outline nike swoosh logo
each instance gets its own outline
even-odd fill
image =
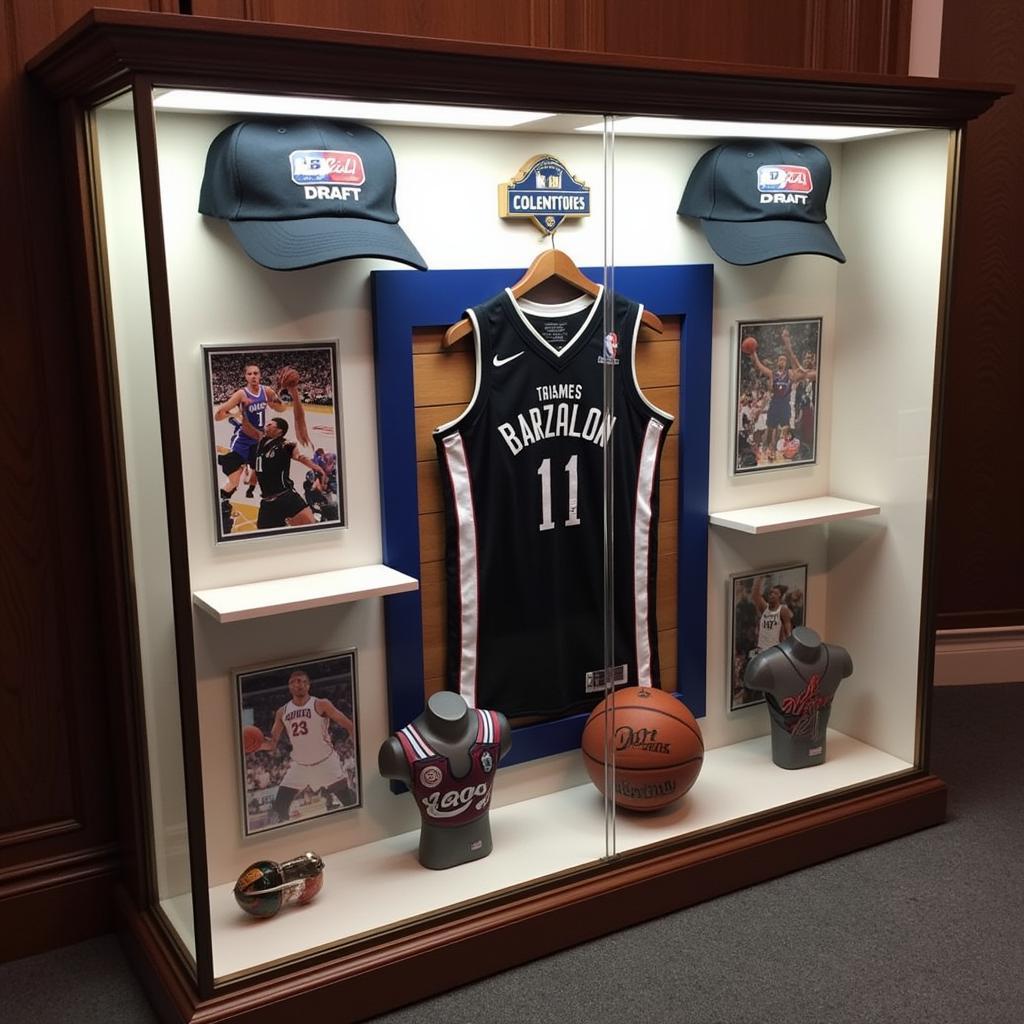
[[[499,367],[517,358],[525,353],[524,349],[510,356],[501,359],[497,354],[493,358],[493,364],[495,367]]]

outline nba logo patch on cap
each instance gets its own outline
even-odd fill
[[[757,168],[757,189],[762,194],[761,203],[775,201],[770,198],[766,199],[764,194],[776,195],[782,193],[794,195],[805,195],[813,190],[812,176],[808,167],[794,165],[763,165]]]
[[[315,150],[296,150],[289,154],[292,181],[299,184],[339,183],[357,185],[362,185],[365,181],[365,172],[362,159],[358,153],[345,151]]]
[[[294,270],[345,259],[367,257],[393,260],[424,270],[425,261],[400,226],[395,201],[397,183],[395,157],[386,139],[375,130],[356,123],[320,118],[281,119],[239,121],[223,130],[209,146],[199,205],[200,213],[225,220],[248,255],[258,264],[273,270]]]
[[[677,213],[700,220],[709,244],[720,257],[733,264],[750,265],[790,255],[813,254],[826,256],[844,263],[846,258],[826,223],[826,205],[831,179],[831,168],[825,152],[811,144],[749,139],[721,145],[703,153],[690,175]]]

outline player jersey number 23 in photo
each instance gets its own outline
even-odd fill
[[[646,401],[636,382],[634,356],[642,306],[617,295],[612,298],[619,363],[614,370],[614,413],[603,413],[603,293],[555,305],[518,300],[507,290],[469,311],[476,342],[477,379],[474,395],[461,416],[435,430],[446,506],[446,546],[448,683],[473,706],[498,709],[508,716],[562,714],[587,708],[603,695],[603,449],[613,437],[616,682],[657,684],[655,581],[659,459],[672,418]]]

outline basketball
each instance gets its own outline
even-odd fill
[[[746,354],[751,354],[756,353],[758,347],[756,339],[749,337],[744,338],[741,344],[742,351]]]
[[[701,769],[704,751],[700,728],[688,708],[669,693],[653,687],[628,687],[616,691],[594,708],[584,727],[581,746],[585,763],[592,782],[603,794],[605,782],[605,728],[610,727],[610,745],[614,750],[614,800],[619,807],[644,811],[656,810],[678,800],[692,787]],[[605,722],[610,708],[615,708],[610,722]]]
[[[264,742],[265,738],[261,730],[257,726],[248,725],[243,728],[242,738],[244,751],[248,754],[257,751]]]
[[[298,384],[300,379],[300,374],[292,367],[288,366],[283,368],[280,372],[279,377],[279,383],[282,388],[291,388]]]

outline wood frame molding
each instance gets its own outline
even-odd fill
[[[369,97],[506,106],[511,98],[534,109],[734,118],[740,108],[748,120],[772,119],[783,106],[790,116],[811,123],[887,124],[953,128],[982,113],[1008,90],[997,84],[961,83],[875,75],[735,65],[439,40],[168,15],[159,16],[99,9],[90,13],[29,63],[28,68],[55,97],[125,90],[133,72],[146,73],[158,84],[198,84],[194,69],[202,67],[205,87],[266,89],[266,78],[253,76],[252,67],[275,67],[275,89],[309,95],[354,92]],[[384,79],[378,72],[383,63],[392,70]]]

